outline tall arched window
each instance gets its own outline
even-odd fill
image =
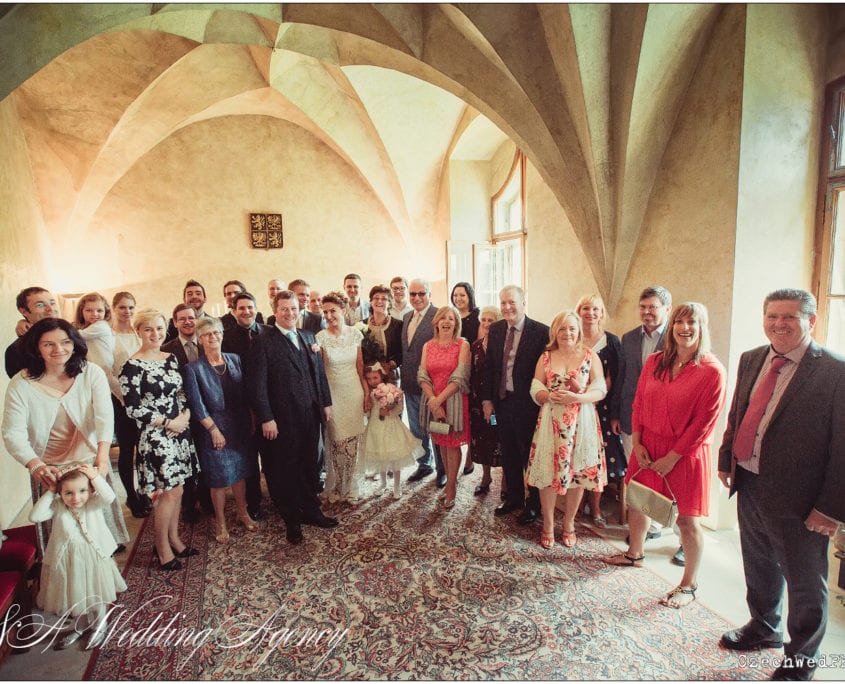
[[[816,259],[814,267],[814,282],[817,288],[819,307],[816,337],[819,342],[845,355],[845,142],[842,137],[845,132],[845,76],[830,84],[826,90],[824,126],[822,140],[820,180],[816,240]]]

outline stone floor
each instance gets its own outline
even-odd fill
[[[738,533],[734,531],[706,531],[705,551],[700,574],[698,599],[729,621],[739,625],[744,624],[748,618],[745,602],[745,589],[741,566]],[[84,674],[90,654],[76,647],[63,651],[42,651],[41,647],[34,647],[29,652],[13,654],[0,666],[0,680],[80,680]],[[837,667],[820,668],[815,677],[819,680],[845,680],[845,590],[838,588],[836,584],[840,560],[834,558],[831,546],[830,601],[829,624],[821,652],[838,663]],[[647,542],[645,566],[671,583],[678,582],[682,570],[669,561],[678,547],[678,538],[670,531],[666,531],[661,537]],[[607,539],[624,549],[627,528],[617,524],[614,505],[611,501],[604,509],[611,523],[601,532]],[[125,515],[133,540],[141,523],[125,511]],[[476,474],[462,478],[461,486],[474,486],[481,477],[477,469]],[[121,568],[128,557],[128,551],[114,557]],[[21,514],[13,526],[26,523],[27,510]],[[119,496],[123,497],[123,491],[118,482]]]

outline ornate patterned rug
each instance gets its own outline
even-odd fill
[[[609,567],[600,560],[616,549],[581,525],[577,548],[545,551],[537,544],[538,526],[526,529],[492,516],[497,497],[475,498],[466,479],[453,509],[447,511],[436,505],[433,477],[407,488],[398,502],[388,493],[363,500],[355,506],[335,505],[324,510],[341,518],[341,526],[331,530],[304,527],[305,543],[293,547],[285,541],[283,525],[265,498],[265,519],[257,533],[248,534],[234,521],[233,501],[229,501],[231,541],[225,547],[214,542],[208,517],[186,529],[185,540],[202,552],[177,572],[159,572],[152,551],[152,525],[145,524],[125,572],[129,588],[112,612],[107,642],[91,658],[85,680],[338,679],[579,679],[648,680],[749,679],[766,673],[740,666],[740,656],[717,647],[718,636],[731,625],[697,601],[681,611],[662,607],[656,601],[671,587],[647,569]],[[366,482],[365,493],[375,492],[374,483]]]

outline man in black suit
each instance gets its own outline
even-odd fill
[[[402,330],[402,357],[400,371],[401,386],[405,396],[405,405],[408,412],[408,422],[412,434],[423,442],[424,454],[417,459],[419,468],[407,478],[409,482],[418,481],[434,472],[432,459],[436,468],[438,487],[445,487],[446,479],[445,469],[438,447],[432,443],[427,429],[423,429],[419,421],[419,413],[422,390],[417,380],[417,376],[425,343],[432,339],[434,333],[432,322],[437,310],[430,301],[430,284],[427,280],[416,278],[410,283],[410,297],[414,311],[405,315]]]
[[[810,335],[816,320],[816,300],[805,290],[785,289],[771,292],[764,301],[763,329],[771,344],[744,353],[740,358],[737,383],[719,456],[719,479],[737,496],[741,546],[751,619],[745,626],[725,633],[720,640],[723,647],[739,651],[781,646],[784,585],[788,591],[788,629],[790,640],[785,646],[785,657],[771,678],[777,680],[807,680],[813,677],[827,621],[828,603],[828,543],[845,517],[845,360],[814,342]]]
[[[525,496],[524,477],[539,409],[530,396],[530,387],[536,364],[549,340],[549,327],[525,316],[525,296],[521,287],[510,285],[499,291],[500,306],[503,319],[491,325],[489,330],[486,361],[481,391],[485,421],[490,422],[491,416],[495,414],[502,451],[503,471],[508,493],[507,500],[495,509],[497,517],[524,508],[517,521],[521,524],[528,524],[537,519],[540,509],[539,490],[530,486],[527,501]]]
[[[197,281],[192,279],[188,281],[183,289],[183,304],[189,305],[194,309],[196,318],[209,315],[203,310],[206,302],[206,292],[204,287]],[[175,318],[169,321],[165,342],[169,342],[176,338],[178,334],[178,330],[175,324]]]
[[[224,333],[235,328],[237,324],[234,313],[235,301],[235,297],[240,294],[248,291],[246,287],[240,280],[230,280],[225,283],[223,289],[224,298],[229,311],[220,318],[221,324],[223,325]],[[263,324],[263,316],[257,310],[252,318],[259,324]]]
[[[246,378],[246,369],[249,358],[249,352],[258,336],[265,333],[269,328],[257,322],[257,307],[255,299],[250,293],[244,291],[234,295],[232,299],[232,317],[235,322],[234,326],[224,331],[222,346],[222,352],[237,354],[241,360],[242,371]],[[248,513],[253,520],[258,520],[260,516],[260,507],[262,496],[260,481],[261,468],[255,467],[255,474],[246,479],[246,497]],[[258,467],[259,448],[258,439],[256,435],[253,453]]]
[[[36,286],[23,289],[17,296],[16,304],[19,311],[23,316],[26,322],[26,329],[39,320],[50,317],[58,317],[59,311],[55,298],[47,289]],[[5,354],[5,369],[9,378],[17,374],[24,366],[22,335],[7,347]]]
[[[287,288],[296,294],[298,300],[300,312],[297,322],[297,328],[311,332],[315,334],[326,327],[326,324],[321,313],[314,315],[308,308],[311,293],[310,284],[302,278],[291,281]]]
[[[251,348],[246,366],[247,389],[256,421],[261,426],[263,443],[261,451],[265,476],[270,495],[286,524],[286,537],[293,545],[303,542],[301,524],[312,524],[322,527],[332,527],[338,525],[338,520],[326,516],[321,512],[317,495],[316,459],[321,422],[331,418],[331,397],[320,352],[313,333],[296,329],[299,302],[292,291],[282,291],[273,302],[276,325],[257,338]]]

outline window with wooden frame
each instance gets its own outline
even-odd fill
[[[491,242],[474,245],[474,256],[476,297],[478,302],[498,304],[498,291],[506,285],[514,284],[524,287],[525,245],[525,189],[526,159],[524,154],[517,150],[508,175],[502,186],[491,198]]]
[[[819,308],[816,326],[816,340],[839,353],[845,353],[845,142],[842,137],[845,132],[845,76],[829,84],[826,90],[824,124],[821,155],[816,237],[816,255],[813,281],[816,285]]]

